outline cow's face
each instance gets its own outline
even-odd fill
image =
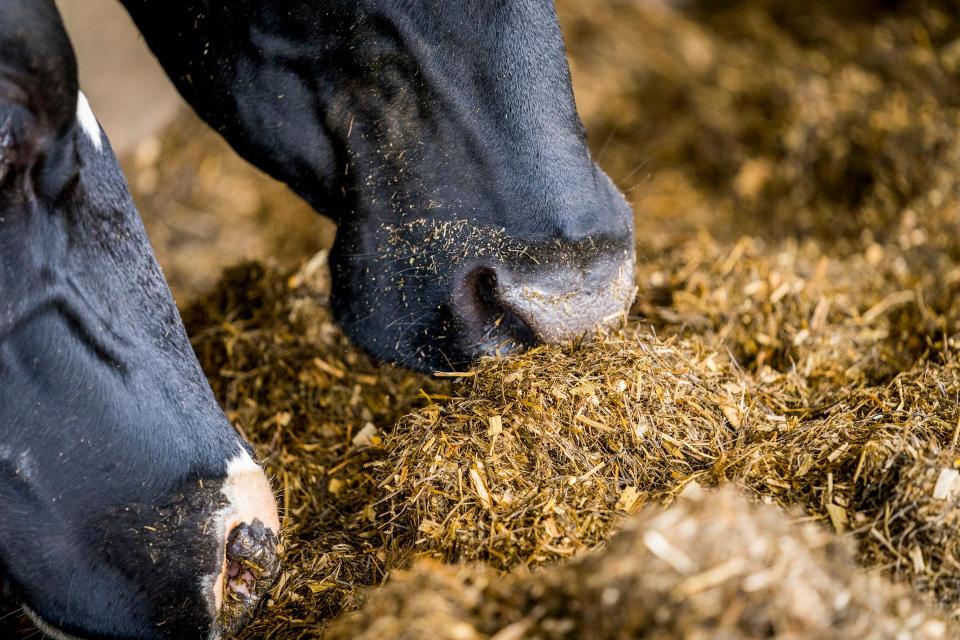
[[[292,0],[281,3],[249,3],[243,11],[227,5],[123,0],[184,96],[244,155],[292,187],[340,225],[331,261],[336,315],[351,337],[377,356],[421,369],[460,367],[479,355],[502,352],[539,341],[564,340],[621,317],[633,296],[633,225],[631,212],[617,189],[591,159],[574,105],[565,50],[551,0]]]
[[[52,638],[185,639],[216,637],[243,620],[277,572],[278,511],[267,478],[218,408],[191,349],[171,297],[156,264],[115,159],[83,97],[78,98],[73,56],[52,3],[35,0],[8,0],[0,26],[0,580]]]
[[[456,10],[424,3],[367,3],[342,43],[353,55],[345,60],[325,117],[342,154],[342,195],[337,213],[340,227],[332,259],[335,313],[348,334],[377,356],[419,368],[458,368],[480,355],[501,353],[540,341],[561,341],[620,319],[634,296],[633,214],[617,189],[591,158],[573,100],[565,50],[550,0],[481,1],[459,3]]]

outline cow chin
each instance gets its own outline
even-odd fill
[[[59,576],[53,584],[70,586],[74,580],[89,587],[65,592],[56,587],[43,591],[14,589],[23,599],[24,609],[40,631],[52,638],[73,640],[94,637],[195,640],[214,640],[236,633],[249,620],[279,575],[279,519],[275,499],[267,477],[245,449],[237,442],[234,456],[227,462],[224,476],[191,481],[151,503],[128,503],[105,512],[87,531],[72,530],[60,550],[73,549],[43,573]]]

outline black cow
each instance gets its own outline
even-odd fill
[[[619,317],[634,293],[632,212],[619,192],[591,158],[574,103],[564,46],[552,0],[232,0],[123,0],[126,7],[181,93],[242,155],[282,181],[340,225],[331,258],[334,311],[341,326],[360,345],[379,358],[426,370],[464,366],[479,356],[543,340],[559,340],[584,333],[605,320]]]
[[[267,574],[261,584],[277,571],[275,548],[280,521],[268,480],[217,405],[195,357],[112,152],[78,87],[75,59],[56,10],[48,0],[3,0],[0,4],[0,577],[51,637],[173,639],[205,638],[242,622],[243,612],[220,610],[226,589],[250,606],[256,603],[257,576],[239,570],[244,558],[259,562]]]
[[[340,225],[331,261],[336,315],[347,332],[374,356],[422,369],[462,367],[479,355],[576,336],[622,315],[633,294],[633,226],[627,203],[590,158],[575,110],[562,40],[551,0],[276,0],[125,0],[125,5],[183,95],[241,154],[290,186]],[[276,570],[275,539],[279,525],[268,483],[214,402],[156,265],[112,153],[77,87],[74,56],[51,0],[0,0],[0,574],[53,637],[202,639],[236,627],[245,612],[220,608],[225,593],[252,607]],[[237,569],[250,556],[266,569],[262,581]]]

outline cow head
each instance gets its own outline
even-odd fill
[[[633,296],[633,215],[620,193],[592,160],[575,107],[564,46],[551,0],[466,0],[452,4],[439,0],[293,0],[281,3],[169,3],[156,0],[124,0],[127,7],[184,96],[245,156],[285,182],[340,225],[331,260],[336,316],[349,334],[374,355],[421,369],[460,367],[482,354],[505,352],[520,346],[575,337],[622,316]]]
[[[73,54],[52,0],[0,0],[0,267],[0,580],[22,603],[43,631],[55,638],[182,639],[215,637],[240,623],[277,572],[278,515],[267,478],[218,407],[195,358],[108,143],[78,88]]]
[[[632,213],[619,192],[591,158],[573,100],[565,51],[551,1],[543,0],[478,1],[461,3],[455,12],[434,3],[372,3],[350,16],[351,27],[333,66],[341,80],[323,114],[344,168],[336,216],[341,225],[332,255],[335,313],[347,331],[374,354],[420,368],[458,368],[480,355],[504,352],[540,341],[557,341],[581,335],[622,315],[634,295]]]

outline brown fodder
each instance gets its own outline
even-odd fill
[[[711,494],[698,489],[689,491],[671,509],[647,508],[634,518],[603,549],[568,563],[535,572],[502,576],[485,566],[451,567],[421,562],[412,571],[400,572],[357,613],[349,615],[326,635],[330,640],[395,638],[400,639],[481,640],[529,637],[556,640],[567,638],[720,638],[873,639],[903,637],[929,639],[946,637],[948,626],[942,618],[917,605],[902,588],[854,566],[845,545],[819,527],[793,522],[775,507],[749,503],[730,489]]]
[[[810,516],[854,537],[861,561],[884,569],[953,608],[957,603],[958,566],[954,535],[960,499],[955,451],[960,415],[960,366],[946,336],[935,361],[925,357],[909,370],[877,381],[861,375],[846,379],[863,360],[884,362],[884,348],[895,352],[905,344],[889,338],[884,311],[896,281],[855,299],[867,310],[828,315],[808,339],[793,342],[799,367],[743,366],[715,341],[733,313],[718,305],[698,333],[667,323],[659,336],[635,322],[611,334],[573,345],[537,348],[502,360],[485,360],[451,384],[373,364],[350,347],[332,323],[324,305],[326,282],[322,256],[293,276],[255,264],[231,271],[220,291],[199,302],[186,313],[198,353],[230,415],[257,446],[284,495],[287,559],[270,607],[245,637],[310,637],[339,612],[356,606],[358,589],[380,583],[389,571],[423,555],[449,561],[481,561],[504,571],[567,559],[604,543],[625,516],[649,502],[668,503],[687,485],[737,482],[770,501],[802,507]],[[778,313],[778,323],[804,327],[819,306],[760,304],[738,315]],[[795,264],[758,251],[755,264]],[[729,272],[702,270],[721,287]]]

